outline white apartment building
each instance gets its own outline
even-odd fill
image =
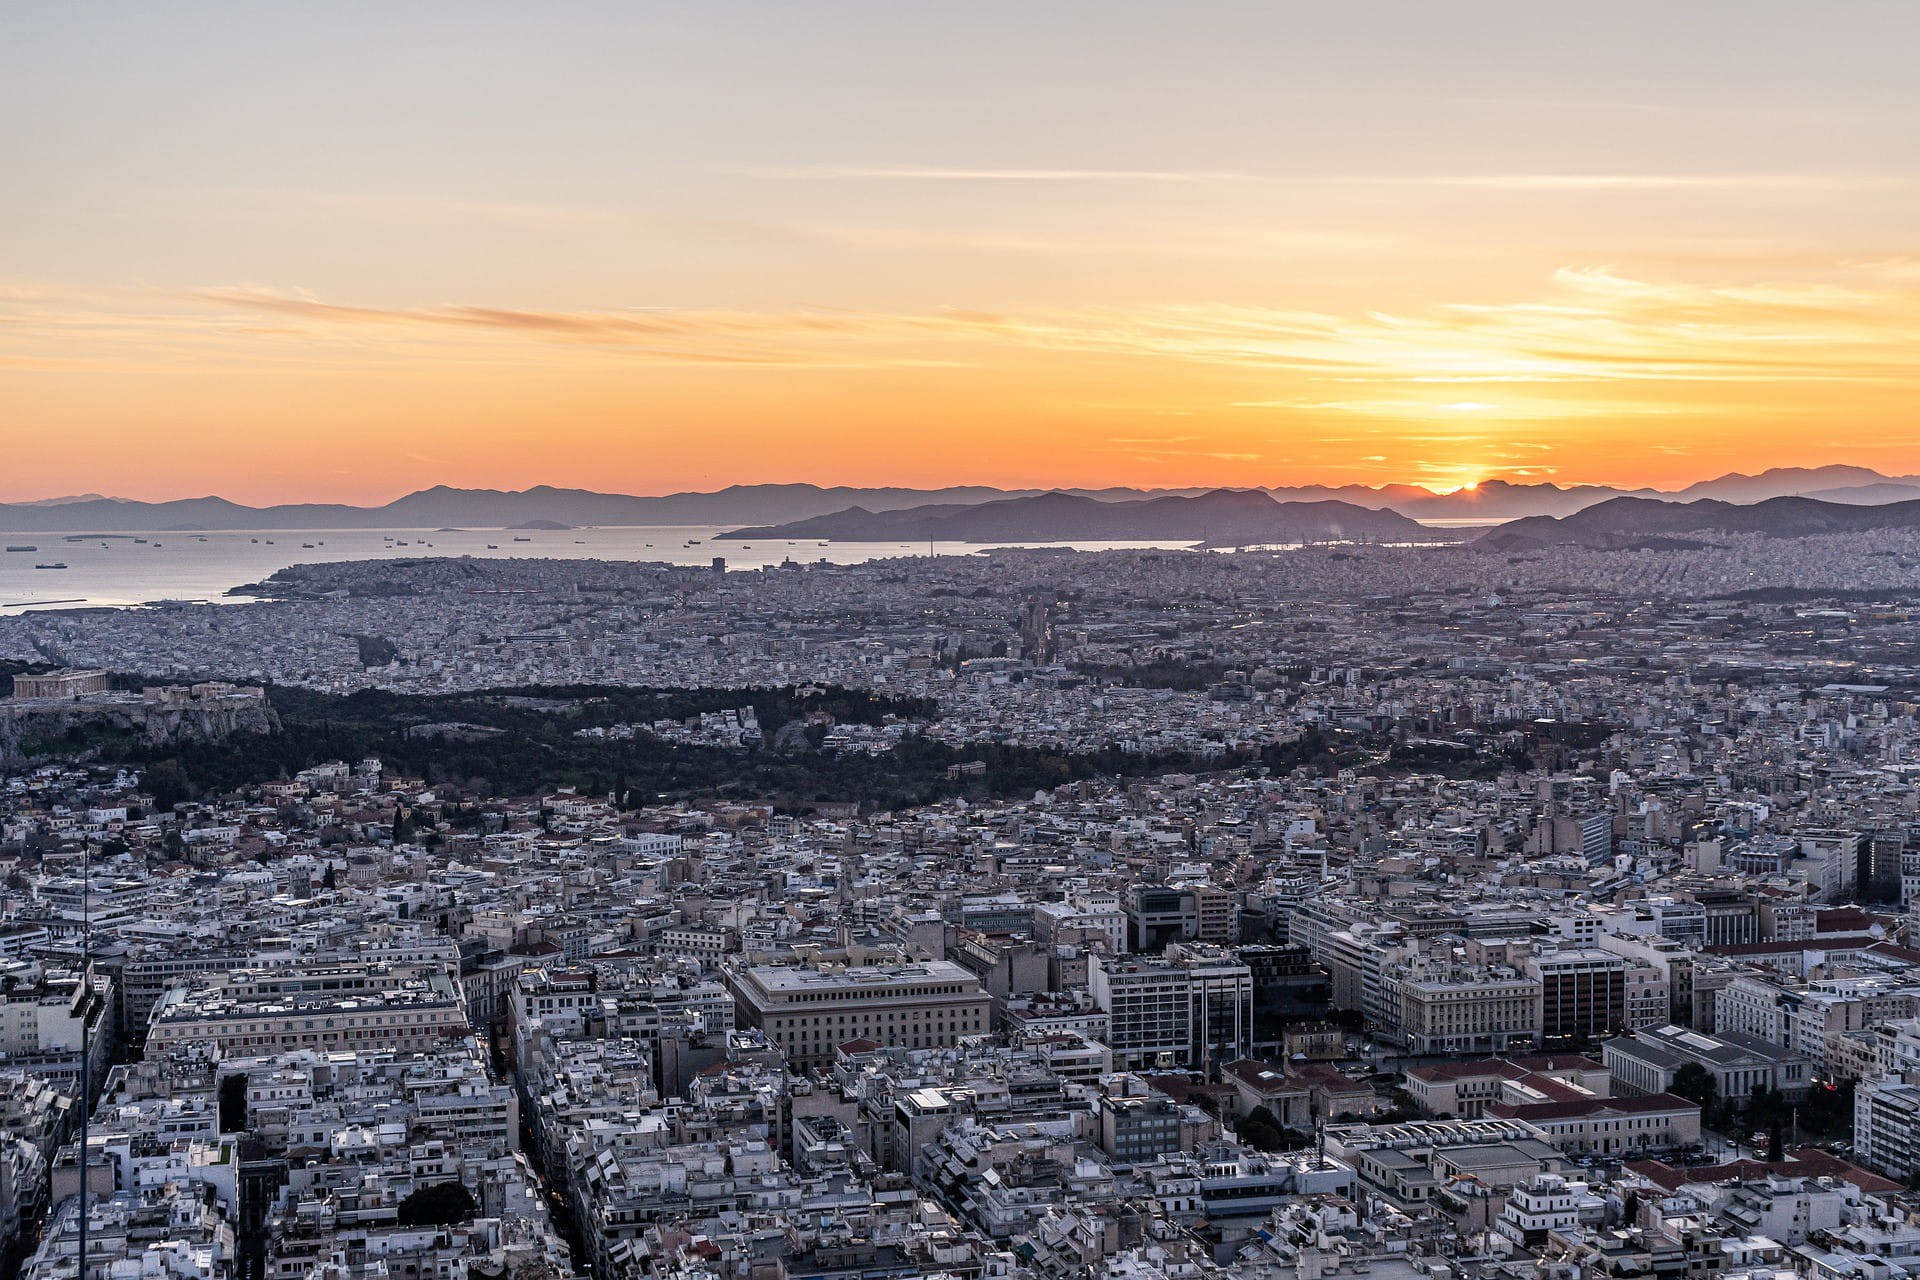
[[[644,832],[621,837],[616,843],[621,852],[646,857],[676,857],[682,852],[683,837],[672,834]]]
[[[590,971],[540,968],[521,972],[516,979],[513,994],[512,1019],[517,1033],[539,1021],[555,1034],[577,1036],[584,1032],[587,1010],[599,1007],[600,999]]]
[[[148,1033],[147,1058],[157,1061],[178,1045],[213,1043],[222,1057],[253,1056],[300,1048],[320,1050],[388,1048],[413,1051],[429,1050],[470,1033],[462,989],[439,966],[343,965],[280,970],[234,970],[219,982],[200,989],[173,989],[155,1005]]]
[[[1117,955],[1126,952],[1128,920],[1116,894],[1075,891],[1064,902],[1034,904],[1032,918],[1035,940],[1044,945],[1067,943],[1084,945],[1095,939],[1104,940],[1108,953]]]
[[[1494,1230],[1524,1249],[1535,1250],[1546,1244],[1550,1232],[1564,1232],[1578,1225],[1580,1190],[1558,1174],[1540,1173],[1527,1183],[1511,1188],[1505,1205],[1494,1223]]]
[[[1775,1044],[1785,1043],[1786,1018],[1782,1000],[1783,992],[1781,986],[1762,975],[1754,974],[1735,977],[1714,994],[1715,1030],[1719,1032],[1734,1031],[1756,1036]]]
[[[1920,1003],[1920,993],[1879,978],[1820,979],[1810,983],[1783,983],[1768,974],[1738,975],[1715,993],[1715,1030],[1753,1035],[1808,1058],[1822,1073],[1833,1070],[1828,1051],[1835,1038],[1914,1016]],[[1915,1053],[1920,1056],[1920,1041],[1915,1041]]]
[[[1252,970],[1221,949],[1198,945],[1169,947],[1166,958],[1094,955],[1090,964],[1090,988],[1096,1005],[1108,1018],[1108,1041],[1117,1068],[1126,1069],[1172,1065],[1194,1066],[1210,1057],[1236,1058],[1251,1032]]]
[[[84,986],[75,974],[66,972],[46,973],[36,965],[21,966],[21,975],[8,982],[0,1000],[0,1055],[11,1057],[80,1049],[83,1027],[89,1012]]]
[[[1629,960],[1625,976],[1625,1028],[1631,1031],[1664,1025],[1671,1020],[1671,987],[1664,968],[1639,960]]]
[[[658,950],[665,954],[694,957],[710,963],[716,963],[729,952],[733,936],[728,930],[700,925],[677,925],[667,929],[659,938]]]
[[[1861,1165],[1896,1179],[1906,1180],[1920,1172],[1920,1085],[1909,1083],[1910,1075],[1861,1080],[1855,1094],[1853,1143],[1855,1158]]]

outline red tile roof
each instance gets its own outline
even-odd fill
[[[1603,1064],[1583,1055],[1566,1054],[1508,1059],[1489,1059],[1447,1062],[1409,1069],[1405,1075],[1432,1083],[1497,1076],[1515,1081],[1531,1075],[1557,1071],[1599,1072],[1607,1070]]]
[[[1543,1072],[1559,1070],[1591,1072],[1608,1070],[1603,1063],[1588,1056],[1577,1054],[1563,1054],[1517,1058],[1511,1060],[1514,1064],[1535,1072]]]
[[[1297,1082],[1315,1087],[1327,1092],[1373,1094],[1372,1085],[1351,1079],[1335,1069],[1321,1064],[1291,1064],[1288,1069],[1288,1075]]]
[[[1791,1177],[1830,1176],[1853,1184],[1864,1192],[1875,1193],[1903,1190],[1903,1186],[1817,1148],[1802,1148],[1789,1152],[1786,1160],[1772,1162],[1743,1159],[1715,1166],[1676,1167],[1657,1160],[1628,1161],[1624,1167],[1670,1192],[1688,1184],[1701,1184],[1738,1179],[1755,1179],[1770,1173]]]
[[[1288,1077],[1286,1070],[1281,1065],[1261,1060],[1248,1058],[1229,1062],[1222,1067],[1223,1074],[1240,1081],[1251,1089],[1268,1092],[1297,1091],[1302,1087],[1301,1083]]]
[[[1500,1060],[1478,1060],[1480,1061],[1447,1062],[1409,1069],[1405,1072],[1407,1076],[1431,1083],[1485,1078],[1497,1076],[1505,1079],[1516,1080],[1530,1074],[1529,1070],[1512,1061]]]
[[[1611,1098],[1597,1098],[1529,1104],[1494,1103],[1487,1106],[1486,1114],[1491,1117],[1536,1121],[1580,1118],[1593,1116],[1630,1115],[1680,1111],[1700,1112],[1698,1104],[1669,1093],[1653,1095]]]

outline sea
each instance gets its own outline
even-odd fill
[[[502,558],[595,559],[705,566],[722,556],[730,570],[770,567],[788,561],[848,564],[892,557],[978,554],[987,549],[978,544],[951,542],[881,543],[775,539],[750,543],[714,540],[730,526],[589,527],[562,531],[412,529],[0,534],[0,542],[12,549],[0,553],[0,615],[37,610],[140,606],[165,602],[245,603],[254,597],[228,593],[295,564],[430,556]],[[1178,548],[1192,543],[1142,541],[1047,544],[1084,550]]]

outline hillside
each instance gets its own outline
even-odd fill
[[[1535,516],[1515,521],[1484,534],[1474,545],[1495,551],[1559,545],[1614,548],[1634,545],[1641,540],[1687,534],[1751,534],[1787,538],[1833,533],[1920,528],[1920,499],[1870,506],[1800,497],[1776,497],[1744,506],[1710,498],[1684,503],[1621,496],[1564,517]]]
[[[908,543],[933,541],[975,543],[1121,541],[1193,542],[1208,546],[1244,546],[1321,540],[1414,540],[1434,537],[1431,531],[1397,512],[1368,509],[1342,501],[1280,502],[1260,490],[1219,490],[1194,496],[1173,496],[1109,502],[1061,492],[968,505],[938,504],[882,513],[856,506],[831,515],[779,525],[738,529],[718,536],[737,541],[795,539]]]
[[[1110,504],[1210,497],[1204,489],[1069,488],[1049,490],[959,486],[932,489],[829,487],[807,484],[752,484],[711,491],[642,496],[543,486],[514,491],[433,486],[378,506],[312,503],[254,507],[215,496],[151,502],[91,495],[0,504],[0,533],[252,530],[644,526],[776,526],[859,510],[872,514],[989,505],[1010,500],[1065,496]],[[1423,519],[1496,522],[1531,516],[1566,516],[1621,495],[1677,503],[1706,498],[1747,503],[1793,494],[1859,505],[1920,497],[1920,477],[1888,477],[1864,468],[1839,465],[1721,476],[1674,493],[1593,485],[1569,486],[1494,478],[1444,494],[1411,484],[1279,486],[1258,490],[1283,503],[1307,506],[1329,503]]]

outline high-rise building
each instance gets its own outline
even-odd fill
[[[1628,965],[1625,957],[1605,949],[1580,947],[1539,952],[1525,961],[1526,971],[1541,981],[1542,1041],[1549,1046],[1558,1042],[1583,1042],[1627,1026],[1626,990]]]
[[[1906,846],[1905,831],[1899,828],[1884,828],[1863,834],[1860,840],[1857,874],[1858,893],[1864,902],[1889,903],[1904,901],[1906,896],[1903,892],[1903,857]]]
[[[1920,1173],[1920,1087],[1903,1076],[1861,1080],[1856,1087],[1854,1115],[1854,1156],[1858,1163],[1895,1179],[1906,1180]]]
[[[1209,1060],[1227,1061],[1242,1056],[1252,1028],[1252,971],[1229,951],[1204,944],[1172,946],[1164,957],[1111,957],[1097,954],[1091,958],[1090,985],[1096,1006],[1108,1016],[1110,1044],[1117,1067],[1197,1066]]]

